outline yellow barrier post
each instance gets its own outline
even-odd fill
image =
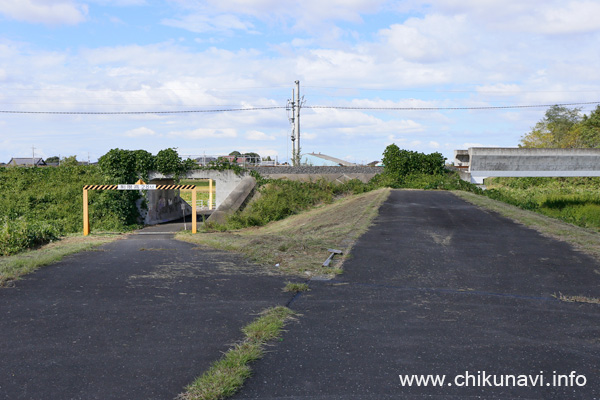
[[[196,188],[192,189],[192,200],[191,204],[192,208],[192,233],[196,234],[197,230],[197,219],[196,192]]]
[[[84,236],[85,236],[89,235],[90,231],[89,219],[88,204],[88,190],[84,189],[83,190],[83,232]]]
[[[209,179],[209,210],[212,210],[213,198],[213,188],[212,179]]]

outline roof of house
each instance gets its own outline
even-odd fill
[[[27,157],[25,158],[11,158],[11,159],[8,163],[8,165],[32,165],[32,159],[35,163],[35,165],[46,165],[46,164],[42,158],[37,158]]]
[[[355,166],[356,164],[334,157],[326,155],[319,153],[307,153],[306,155],[314,156],[315,157],[335,163],[336,163],[341,166]]]

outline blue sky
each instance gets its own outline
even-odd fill
[[[199,110],[285,106],[298,79],[306,106],[301,113],[302,151],[323,153],[356,162],[379,160],[387,144],[424,152],[438,151],[451,158],[454,150],[475,146],[514,146],[544,114],[546,108],[515,108],[488,110],[381,110],[313,109],[309,106],[403,108],[475,107],[600,102],[600,1],[445,0],[430,1],[366,0],[306,0],[298,3],[269,0],[170,0],[0,0],[0,111],[110,112]],[[80,160],[95,160],[112,148],[143,149],[154,152],[173,146],[183,155],[224,154],[234,150],[251,151],[285,161],[290,153],[290,126],[285,109],[213,113],[120,115],[26,114],[0,113],[0,162],[34,153],[40,157],[76,155]],[[589,112],[596,105],[583,105],[582,112]]]

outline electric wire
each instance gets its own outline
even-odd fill
[[[574,103],[545,104],[533,105],[518,105],[496,106],[480,106],[458,107],[363,107],[341,106],[305,106],[302,108],[321,109],[330,109],[353,110],[384,110],[419,111],[423,110],[428,111],[459,110],[484,110],[507,109],[532,108],[536,108],[558,106],[564,106],[587,105],[600,104],[600,102],[578,102]]]
[[[232,108],[208,109],[176,110],[167,111],[163,110],[143,111],[38,111],[16,110],[0,110],[0,114],[40,114],[63,115],[127,115],[160,114],[180,114],[203,113],[213,113],[234,112],[288,109],[290,106],[270,106],[266,107],[254,107]],[[448,107],[371,107],[349,106],[338,106],[304,105],[300,108],[315,109],[356,110],[371,111],[447,111],[470,110],[497,110],[514,109],[537,108],[546,108],[554,106],[575,106],[600,104],[600,100],[594,102],[581,102],[531,105],[482,106]]]

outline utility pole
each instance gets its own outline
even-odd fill
[[[296,88],[295,115],[294,117],[295,125],[294,129],[297,140],[297,145],[296,158],[295,165],[300,165],[301,152],[300,137],[300,110],[301,106],[300,97],[300,84],[299,79],[295,81]]]
[[[32,167],[35,167],[35,148],[36,147],[32,146]]]
[[[288,101],[287,109],[289,113],[291,109],[291,117],[288,113],[288,118],[293,126],[291,138],[292,144],[292,152],[291,161],[293,166],[296,166],[300,164],[301,155],[300,136],[300,110],[302,102],[300,96],[300,84],[297,79],[295,82],[295,89],[292,90],[292,99]],[[296,148],[296,138],[298,142]]]
[[[293,88],[292,93],[292,99],[288,101],[287,107],[286,108],[288,112],[288,116],[289,120],[292,125],[291,142],[292,140],[292,152],[290,161],[293,166],[297,165],[296,164],[295,138],[295,119],[296,115],[295,108],[295,91]],[[290,117],[289,111],[291,111],[291,115]]]

